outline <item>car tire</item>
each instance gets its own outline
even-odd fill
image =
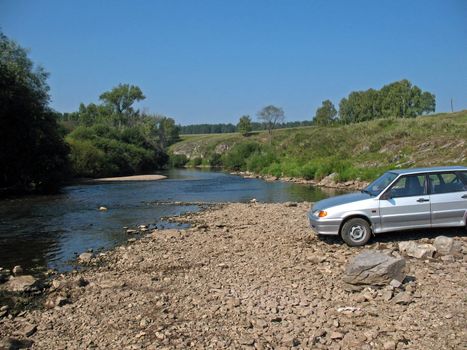
[[[371,237],[371,229],[369,224],[366,220],[359,218],[353,218],[344,223],[341,229],[341,236],[345,243],[350,246],[362,246],[366,244]]]

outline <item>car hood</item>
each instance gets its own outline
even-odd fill
[[[357,192],[333,197],[322,200],[315,203],[311,211],[327,209],[331,207],[358,201],[365,200],[371,198],[371,195],[361,192]]]

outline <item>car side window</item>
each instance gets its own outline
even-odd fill
[[[407,175],[409,176],[404,176],[397,180],[395,184],[391,187],[390,192],[391,197],[394,198],[424,195],[426,193],[425,188],[426,188],[425,184],[426,178],[424,175]]]
[[[455,173],[441,173],[437,174],[433,174],[429,175],[430,181],[431,194],[438,194],[454,192],[467,191],[467,187],[459,176]]]

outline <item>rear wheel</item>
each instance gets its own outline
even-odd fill
[[[350,246],[362,246],[366,244],[371,236],[371,230],[370,226],[366,220],[359,218],[353,218],[344,223],[341,229],[341,236],[344,241]]]

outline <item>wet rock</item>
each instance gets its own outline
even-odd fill
[[[388,284],[393,279],[401,281],[405,278],[405,273],[404,269],[406,264],[404,258],[394,258],[385,254],[375,251],[365,251],[350,260],[344,272],[343,279],[346,289],[353,290],[360,290],[365,286],[383,286]]]
[[[107,207],[103,206],[101,206],[101,208],[100,206],[98,210],[101,211],[106,211],[109,209]]]
[[[15,265],[12,271],[15,276],[18,276],[23,274],[23,269],[20,265],[16,265],[16,267]]]
[[[399,251],[403,254],[412,257],[420,259],[432,258],[435,254],[436,250],[435,246],[430,244],[418,244],[413,241],[403,241],[398,244]]]
[[[85,253],[81,253],[78,258],[79,263],[87,264],[90,263],[93,257],[93,254],[89,252],[83,252]]]
[[[436,248],[437,254],[442,256],[447,255],[456,255],[461,253],[462,249],[462,244],[459,242],[454,240],[453,238],[444,236],[440,236],[436,237],[433,243],[434,247]]]
[[[39,280],[34,277],[30,275],[22,275],[24,276],[11,277],[7,283],[5,283],[5,287],[7,291],[14,292],[26,292],[31,291],[37,289],[39,282]]]
[[[127,229],[126,232],[128,234],[137,234],[138,232],[138,230],[132,229]]]

